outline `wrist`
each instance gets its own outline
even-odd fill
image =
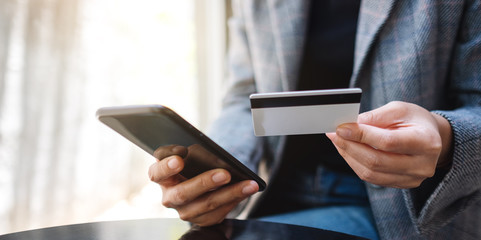
[[[442,141],[442,148],[437,164],[436,168],[449,168],[452,162],[452,149],[453,135],[451,126],[448,120],[442,116],[438,114],[434,113],[432,113],[433,116],[436,121],[441,139]]]

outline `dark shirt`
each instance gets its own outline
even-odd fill
[[[313,0],[311,3],[309,20],[298,84],[298,90],[330,89],[337,88],[348,88],[352,73],[354,54],[355,35],[357,27],[357,21],[360,4],[360,0],[325,0],[321,1]],[[320,163],[331,169],[352,174],[355,174],[338,153],[329,139],[323,134],[313,134],[311,135],[288,136],[286,152],[285,157],[291,161],[297,161],[302,162],[311,168]]]
[[[354,173],[337,151],[330,140],[323,134],[288,136],[282,163],[277,176],[270,183],[269,194],[265,195],[252,217],[256,217],[327,205],[334,205],[351,204],[364,205],[369,204],[364,184]],[[298,90],[328,89],[348,87],[353,66],[355,34],[356,30],[358,13],[361,0],[311,0],[308,28],[298,84]],[[343,183],[350,187],[349,194],[341,194],[338,188]],[[320,171],[323,167],[333,171]]]

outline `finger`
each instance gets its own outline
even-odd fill
[[[337,146],[335,145],[341,155],[346,161],[348,164],[359,177],[362,180],[373,184],[386,187],[401,188],[406,189],[418,187],[426,177],[421,177],[413,176],[402,174],[398,174],[379,172],[368,168],[359,162]]]
[[[256,182],[248,180],[235,184],[218,189],[203,196],[197,199],[193,202],[187,205],[177,209],[181,215],[185,218],[193,218],[212,211],[226,204],[234,202],[239,202],[243,200],[247,197],[257,192],[258,192],[259,188]]]
[[[381,151],[364,144],[343,139],[343,138],[338,137],[333,139],[333,142],[340,154],[344,157],[346,161],[354,161],[359,164],[362,165],[364,170],[367,171],[390,174],[396,174],[410,176],[417,178],[425,178],[430,177],[434,174],[435,164],[433,161],[429,161],[422,157],[399,154]]]
[[[205,162],[212,162],[223,163],[223,161],[219,159],[219,157],[199,144],[194,144],[188,147],[189,152],[188,153],[188,158],[193,159],[198,159]]]
[[[187,180],[170,188],[166,189],[163,196],[163,205],[167,207],[174,208],[184,205],[192,201],[202,195],[217,188],[226,184],[230,182],[231,178],[229,172],[224,169],[215,169],[203,173],[193,178]]]
[[[230,211],[240,203],[238,202],[233,202],[228,204],[224,205],[217,209],[208,213],[201,215],[191,219],[185,219],[181,218],[182,220],[191,222],[192,223],[202,227],[209,226],[217,224],[220,224],[225,218]]]
[[[364,124],[375,126],[382,128],[388,128],[391,126],[399,124],[404,122],[403,117],[406,116],[406,111],[408,111],[406,105],[410,105],[407,103],[400,102],[396,101],[393,101],[381,107],[365,113],[359,114],[357,123]]]
[[[187,156],[188,150],[186,147],[178,145],[169,145],[167,146],[162,146],[158,148],[154,151],[154,157],[158,159],[159,160],[169,157],[173,155],[177,155],[181,157],[181,158],[185,158]]]
[[[208,193],[189,204],[178,208],[179,215],[183,220],[206,224],[205,220],[209,220],[209,218],[216,219],[223,219],[227,213],[231,211],[236,205],[249,196],[259,191],[259,185],[254,181],[248,180],[232,185],[224,187],[212,192]]]
[[[332,132],[324,134],[333,142],[334,142],[334,140],[336,137],[337,136],[335,132]]]
[[[348,124],[344,124],[338,127],[336,131],[337,135],[347,140],[363,143],[383,151],[404,154],[426,154],[430,150],[431,146],[436,146],[433,141],[437,141],[433,131],[429,131],[429,128],[417,127],[410,127],[395,129],[385,129],[363,124],[356,124],[350,123]],[[434,154],[437,149],[432,149]]]
[[[178,156],[172,156],[162,160],[155,163],[150,166],[148,172],[150,180],[165,186],[169,186],[177,183],[181,180],[183,180],[178,173],[183,169],[184,165],[184,161]],[[172,177],[177,176],[179,177]]]

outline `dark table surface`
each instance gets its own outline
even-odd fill
[[[97,240],[108,240],[113,239],[117,240],[138,239],[160,240],[181,239],[207,239],[211,240],[224,239],[259,239],[266,240],[273,239],[277,240],[288,239],[296,239],[300,240],[309,239],[334,239],[338,240],[349,239],[364,239],[357,237],[335,232],[293,225],[272,223],[252,220],[233,220],[227,219],[221,224],[209,227],[201,227],[193,226],[186,222],[176,219],[144,219],[140,220],[135,220],[104,222],[99,222],[80,224],[61,226],[13,233],[0,236],[0,240],[19,239],[52,240],[78,240],[82,239]]]

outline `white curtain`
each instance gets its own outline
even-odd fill
[[[0,5],[0,234],[33,228],[87,221],[119,200],[130,196],[147,184],[147,168],[153,162],[152,158],[98,122],[94,116],[97,108],[110,105],[141,104],[163,104],[172,108],[194,124],[204,128],[219,107],[209,105],[209,120],[200,113],[204,108],[198,107],[206,103],[218,102],[208,98],[214,92],[201,83],[216,84],[223,75],[211,72],[221,71],[222,67],[205,67],[212,70],[198,71],[197,67],[202,55],[195,54],[200,28],[213,29],[198,24],[198,12],[207,7],[196,7],[195,0],[1,0]],[[224,56],[221,50],[211,62],[217,65]],[[224,31],[224,23],[213,26]],[[204,90],[200,95],[197,90],[201,85]],[[201,80],[207,76],[213,76],[209,81]],[[217,1],[217,7],[223,1]]]

